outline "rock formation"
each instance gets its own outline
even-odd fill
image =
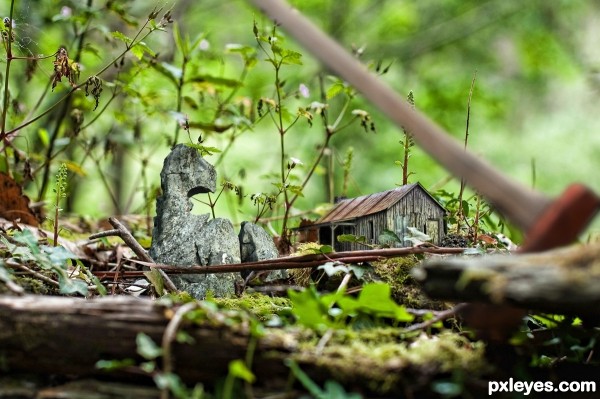
[[[164,162],[161,178],[162,195],[157,198],[156,213],[154,220],[153,238],[150,253],[155,262],[184,267],[194,265],[207,266],[245,262],[275,258],[279,255],[272,239],[264,229],[251,223],[244,222],[238,237],[230,220],[219,218],[211,219],[209,214],[197,215],[190,213],[193,206],[189,198],[197,194],[214,192],[216,185],[216,172],[213,166],[205,160],[196,149],[180,144],[175,146]],[[236,280],[242,282],[238,273],[225,273],[223,274],[184,274],[171,276],[173,283],[180,289],[199,299],[204,299],[209,291],[215,296],[230,296],[234,294],[234,284]],[[285,271],[279,271],[272,274],[271,278],[282,278],[286,276]]]

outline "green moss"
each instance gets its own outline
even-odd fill
[[[408,256],[394,258],[390,258],[379,262],[375,262],[373,266],[377,274],[386,282],[390,284],[394,289],[394,285],[414,284],[414,280],[411,276],[410,273],[413,267],[419,263],[419,259],[414,255],[410,255]]]
[[[311,281],[312,268],[300,268],[296,269],[289,269],[288,273],[297,286],[308,287]],[[306,243],[300,243],[297,248],[296,251],[291,254],[291,256],[301,256],[320,253],[320,249],[323,245],[316,242],[308,242]]]
[[[461,371],[475,379],[491,371],[485,360],[483,343],[470,341],[457,333],[445,331],[435,336],[429,336],[425,334],[406,336],[397,328],[382,328],[359,332],[346,330],[335,331],[329,340],[323,343],[315,337],[299,344],[299,350],[293,357],[297,362],[314,364],[327,370],[336,381],[352,384],[359,378],[367,383],[370,390],[384,394],[398,389],[406,379],[409,372],[432,378],[445,373]]]
[[[17,277],[15,282],[23,288],[26,292],[43,295],[47,295],[52,294],[57,292],[56,287],[52,287],[48,284],[38,279],[33,278],[29,277]]]
[[[437,310],[448,308],[443,302],[433,301],[426,297],[420,288],[419,284],[415,281],[411,274],[412,269],[419,264],[420,260],[416,255],[407,256],[387,259],[382,261],[373,263],[376,275],[391,286],[392,296],[395,301],[410,308],[431,309]]]
[[[226,309],[235,309],[246,310],[255,315],[260,321],[266,321],[283,310],[287,309],[291,307],[291,303],[288,298],[276,297],[272,297],[257,293],[246,293],[238,298],[214,298],[213,300],[219,305]]]

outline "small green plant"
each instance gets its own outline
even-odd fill
[[[170,392],[176,399],[201,399],[204,395],[204,390],[202,385],[198,384],[194,387],[189,389],[177,374],[170,372],[164,372],[159,369],[159,359],[164,355],[164,349],[158,345],[147,335],[139,332],[136,338],[137,351],[139,355],[143,357],[146,361],[138,366],[145,372],[152,375],[156,385],[160,389],[164,392]],[[103,367],[105,363],[101,363],[98,367]]]
[[[13,264],[17,267],[50,284],[58,286],[60,293],[68,295],[73,294],[88,295],[89,286],[94,286],[98,293],[105,295],[107,290],[100,282],[77,258],[73,253],[61,246],[54,246],[40,245],[30,230],[24,230],[9,237],[0,235],[0,239],[10,257],[4,262]],[[37,272],[33,268],[39,268],[42,272],[49,271],[57,277],[58,283],[42,273]],[[77,267],[72,270],[68,269],[74,259]]]
[[[52,172],[61,161],[67,163],[70,171],[76,174],[71,178],[86,177],[89,160],[93,161],[115,205],[116,211],[124,213],[117,200],[121,198],[117,184],[104,176],[106,167],[99,161],[108,154],[117,151],[115,145],[134,141],[124,139],[105,125],[96,132],[94,126],[103,124],[102,115],[110,114],[124,130],[140,116],[131,106],[126,114],[109,107],[114,100],[124,95],[134,96],[140,92],[133,85],[136,77],[143,72],[141,66],[144,61],[157,55],[145,42],[152,33],[163,30],[173,22],[170,10],[153,9],[140,24],[130,13],[130,6],[117,2],[94,3],[90,2],[74,3],[64,7],[55,15],[44,14],[52,8],[39,7],[46,25],[38,27],[42,31],[51,30],[36,41],[23,34],[22,27],[30,22],[14,16],[29,5],[10,0],[10,13],[0,24],[2,47],[6,62],[0,81],[1,93],[0,116],[0,139],[2,146],[0,157],[0,168],[22,181],[25,190],[30,181],[36,181],[37,199],[43,201],[48,199],[47,191],[52,185]],[[125,31],[112,31],[103,19],[106,15],[106,21],[115,21],[115,17],[122,22],[119,26],[136,26],[133,36],[128,36]],[[60,46],[51,54],[39,54],[53,42],[69,43],[69,46]],[[71,183],[72,197],[77,197],[78,186]],[[63,207],[70,209],[73,201],[67,200]],[[98,148],[102,148],[103,156],[97,156]]]
[[[290,359],[286,360],[286,364],[290,369],[294,376],[315,399],[362,399],[361,395],[357,393],[347,393],[343,387],[338,382],[331,380],[326,381],[323,389],[318,386],[300,367],[294,360]]]
[[[58,172],[56,176],[55,186],[53,190],[55,194],[54,212],[53,227],[53,244],[55,247],[58,245],[59,227],[59,212],[63,210],[60,207],[60,203],[62,199],[67,197],[67,191],[68,185],[67,178],[68,176],[66,163],[61,163]]]
[[[278,188],[274,194],[261,194],[251,197],[260,208],[258,214],[262,215],[268,210],[274,210],[280,197],[283,210],[281,226],[281,236],[283,243],[289,245],[289,221],[294,204],[303,194],[304,189],[317,169],[325,154],[331,154],[330,142],[333,136],[356,121],[367,131],[375,131],[375,126],[368,112],[360,109],[355,109],[350,112],[351,118],[347,120],[350,105],[355,95],[354,90],[340,79],[333,77],[331,85],[326,91],[322,75],[319,79],[321,92],[320,101],[312,101],[309,106],[297,107],[294,114],[286,103],[293,98],[301,99],[310,97],[310,91],[304,83],[295,88],[290,88],[283,76],[284,67],[302,65],[302,54],[285,46],[285,38],[278,33],[275,25],[267,34],[261,34],[255,22],[253,30],[259,49],[266,57],[266,62],[272,65],[274,73],[274,98],[262,97],[257,104],[257,112],[260,117],[268,116],[274,124],[279,135],[279,147],[280,169],[277,183],[272,183]],[[315,117],[320,117],[324,135],[315,159],[305,167],[307,172],[299,184],[292,184],[289,180],[297,178],[289,172],[300,163],[287,155],[286,138],[293,127],[303,118],[312,128]],[[330,101],[344,93],[343,103],[333,123],[330,122]]]
[[[202,203],[210,207],[212,217],[214,218],[216,217],[215,212],[215,208],[217,203],[225,191],[234,191],[237,196],[241,198],[242,196],[242,192],[240,188],[234,184],[226,180],[221,183],[221,189],[218,193],[214,200],[209,192],[208,195],[208,202],[199,200]]]
[[[490,231],[496,231],[501,230],[504,226],[503,221],[498,216],[494,214],[494,209],[485,201],[478,194],[474,194],[467,198],[463,198],[462,200],[453,193],[443,190],[438,190],[435,194],[436,197],[448,212],[447,219],[449,227],[453,230],[460,224],[461,226],[460,235],[466,235],[472,242],[476,244],[477,237]]]
[[[341,195],[342,197],[346,197],[347,195],[349,181],[353,160],[353,156],[354,150],[352,146],[347,149],[346,155],[344,159],[343,165],[343,181]]]
[[[414,145],[414,140],[410,132],[405,128],[403,127],[404,139],[399,142],[403,148],[403,161],[396,161],[395,164],[401,166],[402,170],[402,185],[408,185],[408,178],[414,173],[409,171],[409,159],[411,155],[410,153],[411,149]],[[412,91],[410,91],[407,97],[407,101],[414,110],[415,104],[414,95]]]
[[[472,80],[467,103],[467,110],[466,125],[464,141],[464,146],[465,150],[467,149],[469,134],[470,117],[471,109],[471,103],[475,82],[476,77],[476,73],[475,73]],[[460,234],[462,226],[461,226],[463,221],[469,212],[464,213],[464,209],[461,205],[458,209],[456,221],[456,234]],[[463,201],[463,196],[465,188],[465,180],[461,179],[460,189],[458,196],[458,202],[462,205]]]
[[[342,234],[336,237],[337,241],[341,243],[352,243],[365,246],[365,247],[370,248],[375,248],[379,247],[378,245],[374,244],[367,243],[367,241],[366,236],[363,235],[359,236],[351,234]]]
[[[319,295],[314,285],[300,292],[289,291],[288,294],[292,303],[292,312],[300,324],[318,331],[324,331],[330,328],[343,328],[348,325],[358,328],[366,324],[384,324],[384,320],[391,320],[395,323],[404,323],[412,321],[414,317],[406,311],[404,307],[396,304],[391,297],[390,285],[378,283],[370,283],[363,286],[361,291],[357,298],[345,295],[345,288],[332,293]]]

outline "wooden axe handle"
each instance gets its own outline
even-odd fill
[[[291,8],[286,2],[279,0],[251,0],[254,4],[278,23],[301,44],[325,65],[348,82],[359,91],[393,121],[398,127],[405,128],[410,131],[416,142],[435,159],[454,175],[465,179],[468,184],[479,192],[497,209],[512,222],[525,231],[531,229],[551,202],[548,198],[506,177],[486,162],[467,151],[442,129],[418,111],[412,109],[402,98],[368,70],[354,57],[331,38],[325,34],[300,13]]]

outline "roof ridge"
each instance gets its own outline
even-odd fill
[[[387,209],[399,201],[414,188],[419,187],[428,193],[419,182],[399,186],[388,190],[356,197],[343,199],[336,203],[334,207],[325,215],[315,222],[318,224],[333,221],[337,221],[354,219],[358,217],[376,213]]]

